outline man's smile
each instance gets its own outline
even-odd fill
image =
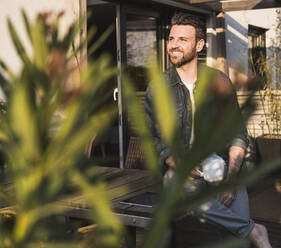
[[[178,51],[172,51],[171,54],[176,56],[184,54],[182,52]]]

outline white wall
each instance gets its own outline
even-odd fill
[[[229,75],[232,80],[234,79],[235,68],[239,65],[244,66],[245,70],[241,76],[246,78],[248,71],[248,25],[252,25],[263,28],[268,30],[266,33],[266,45],[268,49],[272,44],[272,39],[274,39],[275,31],[276,20],[277,18],[276,9],[261,9],[259,10],[237,11],[228,12],[225,14],[226,34],[226,38],[227,58],[229,70]],[[267,49],[267,55],[269,52]]]
[[[266,48],[267,58],[271,53],[270,46],[274,45],[272,41],[276,39],[276,28],[277,16],[276,9],[263,9],[259,10],[237,11],[229,12],[225,13],[227,59],[230,79],[235,80],[235,69],[240,65],[244,66],[245,70],[240,75],[243,79],[247,79],[248,67],[248,25],[253,25],[262,28],[267,29],[266,34]],[[253,114],[248,121],[247,127],[250,135],[256,137],[262,134],[269,132],[267,126],[261,123],[266,123],[264,111],[259,93],[256,93],[254,100],[257,107],[256,111]],[[241,104],[244,101],[248,93],[240,91],[242,92],[238,92],[238,99]],[[268,108],[269,102],[264,103],[267,110]],[[271,113],[266,110],[267,115]],[[281,8],[277,9],[281,10]],[[279,93],[278,97],[280,97]]]
[[[11,19],[15,26],[19,34],[27,48],[28,52],[31,52],[30,45],[28,39],[26,35],[23,21],[21,13],[21,9],[24,9],[31,20],[34,20],[36,16],[39,12],[49,12],[49,11],[57,13],[63,10],[65,13],[61,21],[62,32],[66,31],[70,23],[71,23],[79,17],[79,0],[0,0],[0,8],[1,12],[0,19],[0,29],[1,33],[0,38],[0,57],[14,72],[18,72],[21,68],[21,64],[10,39],[9,34],[7,27],[7,16]]]

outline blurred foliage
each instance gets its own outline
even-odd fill
[[[6,110],[1,112],[0,123],[1,127],[0,134],[4,149],[7,167],[5,173],[7,177],[12,179],[14,184],[9,202],[2,202],[7,193],[1,191],[1,207],[8,203],[14,205],[16,209],[16,217],[10,231],[0,233],[0,247],[21,247],[37,240],[51,241],[60,239],[58,234],[67,232],[63,228],[61,218],[57,219],[55,215],[63,213],[63,209],[55,202],[75,186],[84,194],[88,196],[88,203],[92,208],[92,216],[103,234],[98,240],[103,247],[116,247],[119,241],[118,236],[122,233],[122,228],[118,219],[113,214],[105,190],[104,183],[100,180],[94,167],[86,157],[86,144],[97,134],[104,132],[116,115],[116,111],[110,100],[110,93],[115,86],[111,80],[117,72],[106,55],[101,57],[92,63],[88,63],[87,70],[78,57],[85,42],[76,47],[76,41],[80,26],[79,22],[72,24],[63,36],[59,27],[62,13],[55,16],[51,13],[45,13],[38,15],[35,22],[31,23],[26,14],[22,12],[23,19],[28,37],[32,46],[32,57],[27,53],[13,23],[8,19],[8,24],[10,35],[16,50],[22,62],[22,68],[19,74],[15,75],[2,60],[1,65],[0,84],[5,97]],[[5,229],[5,220],[1,217],[1,230]],[[52,221],[52,227],[46,224],[51,217]],[[91,184],[91,178],[95,177],[95,182]]]
[[[0,84],[6,99],[6,110],[1,112],[0,121],[1,128],[0,135],[6,157],[7,169],[7,176],[13,179],[13,187],[9,193],[13,196],[7,200],[9,194],[1,188],[1,207],[13,204],[17,214],[13,220],[1,216],[0,247],[93,247],[119,247],[124,228],[112,211],[105,186],[95,165],[87,159],[85,152],[86,145],[93,137],[105,131],[117,113],[109,98],[114,87],[112,77],[116,76],[117,70],[112,67],[107,56],[102,56],[94,62],[89,62],[87,67],[80,63],[77,56],[85,44],[83,41],[76,49],[75,42],[79,29],[79,23],[73,24],[63,36],[59,31],[59,22],[62,14],[57,15],[50,23],[51,13],[40,14],[32,24],[23,11],[23,17],[27,33],[32,45],[32,57],[28,54],[12,22],[8,20],[10,34],[16,50],[23,63],[21,72],[17,76],[1,61]],[[197,90],[196,100],[198,104],[196,116],[200,124],[197,138],[191,150],[187,152],[183,150],[177,124],[173,101],[169,88],[162,77],[156,62],[150,64],[149,76],[151,80],[158,123],[163,139],[175,158],[177,165],[175,178],[168,187],[164,188],[141,247],[167,247],[170,235],[169,225],[173,218],[178,215],[222,191],[241,185],[251,184],[278,165],[278,160],[247,174],[234,178],[232,182],[226,182],[210,187],[207,191],[198,192],[186,199],[182,197],[183,186],[195,166],[212,152],[219,151],[229,139],[233,137],[239,127],[246,122],[246,118],[241,119],[239,114],[233,111],[227,100],[228,94],[224,91],[217,92],[217,104],[225,103],[225,107],[216,120],[206,112],[206,107],[212,102],[207,93],[211,89],[210,76],[204,71],[203,84]],[[89,206],[92,221],[97,227],[96,243],[81,243],[75,235],[66,236],[63,218],[63,207],[56,203],[68,192],[74,188],[85,197]],[[161,176],[157,154],[142,107],[137,98],[135,89],[129,79],[124,77],[122,81],[124,96],[128,112],[132,119],[142,142],[147,167],[158,181]],[[250,106],[251,95],[243,107]],[[96,44],[91,51],[98,49]]]

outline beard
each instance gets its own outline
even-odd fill
[[[178,68],[186,64],[187,64],[191,61],[196,57],[197,57],[196,47],[194,46],[190,52],[185,53],[181,50],[177,49],[170,49],[168,52],[169,59],[172,64]],[[172,52],[178,52],[182,53],[182,55],[181,57],[175,56],[173,56]]]

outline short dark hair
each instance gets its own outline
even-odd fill
[[[206,36],[206,32],[205,23],[202,19],[197,16],[182,12],[175,12],[175,13],[171,19],[171,25],[170,29],[173,25],[190,25],[194,27],[196,31],[196,39],[197,41],[201,39],[205,40]]]

